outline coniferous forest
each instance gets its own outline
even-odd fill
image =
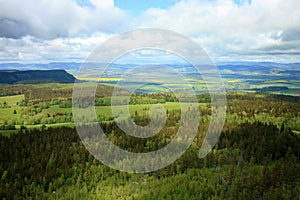
[[[227,115],[225,124],[219,140],[210,153],[202,159],[198,158],[199,148],[203,141],[210,120],[211,112],[209,95],[198,95],[201,117],[197,135],[189,149],[176,161],[167,167],[157,171],[143,174],[121,172],[105,166],[91,155],[82,143],[74,127],[61,124],[54,126],[56,122],[32,125],[14,123],[15,130],[10,130],[9,134],[0,134],[0,199],[7,199],[300,199],[300,147],[299,120],[300,110],[299,97],[280,95],[271,95],[260,93],[227,93]],[[149,105],[159,102],[167,108],[167,119],[166,126],[156,135],[150,138],[138,138],[125,134],[110,117],[104,117],[99,113],[99,122],[108,138],[119,147],[134,152],[147,152],[156,150],[168,144],[172,139],[178,128],[180,120],[180,111],[176,105],[176,98],[169,94],[144,94],[133,96],[131,100],[132,107],[131,116],[135,123],[142,125],[149,123]],[[18,110],[13,116],[17,116],[19,112],[18,106],[23,111],[29,108],[40,108],[40,112],[34,113],[31,117],[46,112],[50,112],[51,107],[69,109],[68,102],[68,92],[56,93],[52,98],[50,93],[45,100],[40,97],[31,98],[26,97],[15,105],[8,101],[5,109]],[[108,96],[97,96],[96,101],[103,110],[106,101]],[[66,121],[72,123],[73,119],[64,117]],[[41,107],[41,102],[46,103],[47,107]],[[52,114],[44,116],[51,118]],[[101,88],[107,90],[110,88]]]

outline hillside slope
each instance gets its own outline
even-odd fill
[[[8,70],[2,70],[4,71],[0,71],[0,84],[27,84],[48,83],[72,83],[75,81],[75,77],[64,70],[30,70],[26,71]]]

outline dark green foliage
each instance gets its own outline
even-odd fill
[[[272,124],[257,123],[251,124],[243,124],[237,128],[223,133],[217,146],[205,159],[197,158],[198,149],[193,146],[178,160],[166,168],[146,175],[144,179],[149,182],[147,187],[143,187],[137,198],[142,199],[207,199],[214,198],[237,199],[292,199],[299,194],[300,173],[299,154],[300,137],[287,130],[282,132]],[[1,145],[0,150],[1,163],[0,172],[1,179],[0,184],[1,198],[27,197],[39,195],[47,196],[48,192],[57,191],[64,187],[74,187],[80,191],[74,192],[83,195],[90,191],[89,197],[96,195],[95,191],[101,183],[123,187],[130,187],[130,181],[135,178],[134,174],[124,179],[128,174],[109,169],[93,159],[81,143],[74,129],[61,127],[56,129],[26,130],[18,134],[14,134],[9,137],[0,136]],[[147,146],[151,149],[156,149],[158,140],[142,145],[138,145],[138,139],[131,138],[132,142],[121,139],[116,130],[113,137],[114,142],[121,146],[124,141],[130,150],[137,151]],[[112,131],[116,125],[112,123],[103,126],[106,131]],[[96,177],[93,170],[99,170],[103,173],[96,172]],[[154,177],[159,180],[151,183]],[[154,184],[163,183],[161,187]]]
[[[0,125],[0,130],[15,130],[16,129],[14,125]]]
[[[0,71],[0,75],[1,79],[0,80],[0,84],[17,84],[15,83],[22,84],[29,84],[50,83],[74,83],[75,79],[72,75],[68,73],[64,70],[32,70],[28,71]]]
[[[264,164],[285,157],[288,153],[292,154],[296,157],[300,155],[300,136],[295,134],[290,130],[280,130],[272,124],[264,124],[260,122],[253,123],[255,124],[246,123],[242,124],[237,128],[233,130],[224,132],[222,133],[217,145],[219,149],[226,149],[230,155],[235,148],[240,150],[241,159],[247,162],[251,162],[254,164]]]
[[[13,134],[8,138],[0,135],[1,141],[1,148],[0,152],[1,162],[0,174],[8,174],[1,180],[1,190],[0,194],[6,194],[7,198],[12,198],[15,196],[21,196],[25,192],[21,190],[28,184],[30,185],[34,184],[42,186],[43,190],[47,191],[49,182],[59,177],[63,174],[69,177],[72,173],[72,167],[74,163],[73,156],[76,150],[85,159],[87,155],[87,151],[81,151],[82,147],[74,148],[77,146],[70,147],[74,144],[79,144],[79,139],[76,133],[73,129],[64,128],[50,129],[26,131],[18,134]]]

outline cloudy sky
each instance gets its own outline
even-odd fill
[[[59,62],[67,62],[71,61],[82,62],[91,51],[109,38],[117,34],[139,28],[160,28],[172,30],[185,35],[198,43],[208,54],[214,62],[231,61],[263,61],[286,62],[300,62],[300,0],[294,0],[114,0],[25,0],[0,0],[0,62],[38,63]]]

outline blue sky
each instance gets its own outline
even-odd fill
[[[88,0],[75,0],[77,4],[84,7],[88,7],[92,8],[95,6]]]
[[[174,5],[174,4],[179,2],[181,0],[115,0],[114,2],[115,6],[119,7],[125,11],[130,15],[135,17],[140,15],[148,9],[153,8],[166,9]],[[247,2],[251,5],[251,0],[234,0],[235,5],[241,5]],[[80,3],[79,4],[83,5],[92,6],[92,5],[89,0],[75,0]],[[209,0],[212,1],[216,1],[214,0]]]
[[[115,0],[115,5],[120,8],[124,10],[133,16],[138,16],[140,15],[146,10],[153,7],[154,8],[166,9],[174,4],[180,0]]]
[[[25,3],[21,0],[12,1],[0,1],[0,62],[15,62],[26,63],[39,62],[43,63],[52,62],[67,62],[72,61],[81,62],[98,46],[116,34],[140,28],[157,28],[171,30],[184,35],[198,43],[214,61],[263,61],[286,62],[300,62],[300,0],[294,0],[75,0],[47,0],[41,1],[29,0]]]
[[[133,16],[138,16],[142,14],[145,11],[150,8],[155,8],[166,9],[174,5],[174,4],[179,2],[181,0],[115,0],[114,2],[116,6],[124,10]],[[234,0],[234,3],[237,5],[241,5],[245,3],[247,3],[251,4],[251,0]],[[76,0],[78,1],[82,1],[89,2],[88,0]],[[214,0],[209,0],[212,1],[216,1]]]

